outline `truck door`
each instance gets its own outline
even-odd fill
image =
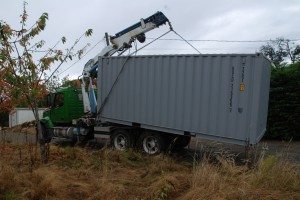
[[[65,115],[66,115],[64,101],[64,93],[60,93],[60,92],[55,94],[54,99],[53,105],[51,111],[51,119],[52,119],[54,123],[64,123],[66,122]]]

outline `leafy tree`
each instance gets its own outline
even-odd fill
[[[8,126],[9,116],[9,111],[11,110],[12,106],[12,101],[11,94],[7,91],[11,90],[11,86],[4,81],[3,80],[4,78],[2,73],[0,71],[0,127],[4,126]]]
[[[48,18],[48,13],[43,13],[35,23],[31,26],[27,25],[28,16],[26,8],[27,4],[28,3],[24,2],[22,14],[20,16],[20,29],[14,29],[7,23],[3,21],[0,21],[0,90],[1,104],[5,102],[6,107],[15,106],[24,103],[30,108],[31,108],[35,118],[37,126],[37,132],[43,161],[47,162],[47,150],[38,113],[38,106],[39,102],[44,96],[47,91],[46,85],[64,62],[71,60],[75,56],[80,58],[84,51],[85,47],[76,51],[75,47],[82,38],[90,36],[93,30],[89,29],[77,39],[71,47],[65,50],[61,50],[56,48],[58,44],[65,44],[67,38],[63,37],[51,48],[44,50],[45,42],[44,40],[40,40],[36,37],[45,29]],[[43,52],[46,53],[42,56],[36,52]],[[52,73],[47,77],[47,73],[51,70]],[[52,68],[56,65],[56,68]]]
[[[300,46],[292,42],[288,39],[280,38],[275,39],[277,40],[273,40],[268,43],[260,48],[260,51],[266,56],[278,67],[287,59],[294,63],[300,60]]]
[[[61,82],[62,82],[61,86],[64,87],[69,87],[80,88],[81,85],[80,80],[76,79],[71,80],[70,81],[69,76],[67,76],[63,78]]]
[[[47,91],[51,92],[55,92],[57,88],[59,88],[61,85],[61,81],[59,77],[60,76],[54,75],[48,80],[48,82],[46,84]],[[47,76],[46,77],[47,79]]]
[[[13,90],[12,89],[11,85],[5,82],[4,79],[4,73],[0,73],[0,111],[4,112],[8,112],[12,107],[13,101],[12,103],[11,93],[9,91]]]

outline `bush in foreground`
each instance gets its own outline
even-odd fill
[[[267,133],[264,138],[279,139],[288,139],[300,140],[300,127],[299,123],[300,117],[300,62],[279,68],[273,68],[272,73],[270,85],[269,103],[268,116],[268,120]]]

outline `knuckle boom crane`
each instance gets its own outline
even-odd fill
[[[156,13],[144,19],[143,18],[138,22],[119,32],[112,36],[105,33],[106,46],[101,51],[98,55],[88,61],[85,65],[83,69],[81,81],[81,91],[73,88],[62,88],[57,91],[57,93],[49,95],[47,99],[48,105],[51,108],[45,112],[41,121],[46,131],[46,140],[50,141],[53,136],[56,137],[70,138],[76,141],[89,138],[93,138],[94,131],[95,117],[97,113],[97,101],[93,82],[93,78],[97,78],[98,62],[98,57],[109,57],[115,54],[120,55],[132,47],[132,43],[137,40],[141,43],[144,43],[146,39],[145,33],[146,33],[165,24],[168,24],[172,30],[171,24],[166,16],[161,12],[156,12]],[[78,99],[79,101],[73,100]],[[81,111],[77,109],[82,109]]]

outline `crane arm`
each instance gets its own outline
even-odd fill
[[[170,23],[167,17],[161,12],[157,12],[145,19],[142,18],[139,22],[117,33],[113,36],[110,36],[106,33],[105,35],[107,46],[103,48],[99,54],[95,57],[87,62],[84,67],[83,71],[82,86],[81,84],[83,98],[84,108],[84,113],[96,113],[96,107],[97,105],[91,77],[96,77],[98,67],[98,56],[111,56],[117,52],[123,52],[132,47],[132,43],[136,40],[142,43],[146,41],[145,33],[159,27],[160,26],[167,23],[172,28]],[[86,86],[89,85],[89,92],[86,91]]]

